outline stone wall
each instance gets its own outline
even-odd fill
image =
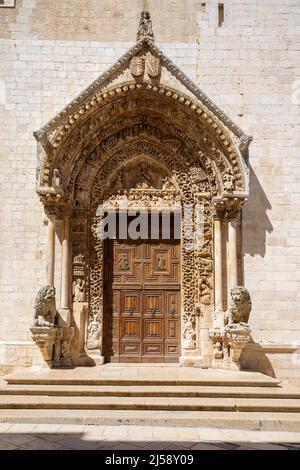
[[[244,281],[252,295],[253,307],[250,321],[256,346],[249,346],[243,355],[244,366],[291,379],[300,378],[300,359],[296,343],[300,341],[300,209],[300,168],[299,151],[300,107],[291,101],[293,81],[300,80],[300,5],[298,0],[224,0],[225,16],[223,25],[218,27],[218,1],[201,2],[196,0],[177,1],[171,0],[134,0],[130,2],[109,0],[16,0],[16,8],[0,7],[0,113],[2,120],[2,138],[0,150],[1,219],[0,244],[0,363],[5,364],[27,364],[38,359],[32,351],[29,334],[35,292],[44,282],[46,230],[40,205],[35,193],[36,147],[32,132],[53,116],[77,94],[109,66],[135,42],[139,15],[142,8],[150,9],[157,45],[227,113],[247,133],[254,137],[249,154],[250,170],[250,199],[243,212],[243,235]]]

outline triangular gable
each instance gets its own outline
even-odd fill
[[[74,99],[58,114],[48,122],[38,131],[33,134],[40,140],[45,134],[52,133],[62,120],[66,119],[68,115],[73,113],[75,109],[82,105],[96,93],[110,86],[123,81],[130,70],[130,65],[133,58],[148,52],[160,60],[160,64],[162,72],[161,82],[165,82],[171,84],[174,88],[180,87],[185,94],[197,99],[213,113],[223,124],[227,129],[231,131],[240,143],[243,149],[247,147],[252,138],[244,133],[235,122],[222,111],[193,81],[170,60],[147,36],[139,41],[133,46],[105,72],[102,74]],[[168,72],[169,78],[163,72],[164,70]]]

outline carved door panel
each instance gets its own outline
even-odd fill
[[[165,323],[165,348],[164,355],[165,353],[166,362],[176,362],[178,357],[180,354],[180,323],[181,319],[180,314],[180,291],[176,290],[172,291],[165,291],[166,301],[166,307],[164,319]]]
[[[158,290],[153,290],[149,291],[145,291],[143,297],[144,302],[143,315],[143,330],[142,353],[142,362],[162,362],[164,355],[164,291]]]
[[[135,362],[140,361],[141,353],[142,329],[142,290],[125,290],[124,288],[121,292],[120,319],[120,335],[119,339],[120,345],[120,362]]]
[[[104,357],[113,362],[177,362],[180,352],[180,248],[179,241],[167,240],[144,240],[132,241],[109,240],[105,241],[104,284],[103,341]]]
[[[180,280],[180,262],[179,264],[180,254],[179,245],[175,243],[170,243],[169,240],[167,244],[162,242],[145,244],[144,247],[144,270],[143,274],[145,286],[153,284],[154,286],[160,285],[170,286],[175,285],[179,288]]]

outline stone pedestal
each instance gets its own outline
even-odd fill
[[[31,327],[30,330],[34,341],[39,348],[42,354],[43,358],[46,362],[50,368],[53,367],[54,345],[55,345],[57,329],[56,327]]]
[[[223,349],[224,353],[223,368],[226,369],[237,370],[241,370],[240,360],[241,354],[246,345],[250,339],[251,330],[238,324],[231,327],[225,327],[224,334],[224,344]]]
[[[32,327],[30,330],[32,334],[32,338],[40,349],[44,359],[50,368],[68,368],[72,367],[72,363],[70,351],[70,344],[74,334],[74,328],[72,327],[61,328],[57,327]]]
[[[179,358],[179,362],[180,366],[185,367],[206,367],[205,362],[205,358],[200,355],[199,351],[195,350],[191,351],[185,350],[183,356],[182,354]]]

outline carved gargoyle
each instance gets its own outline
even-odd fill
[[[238,286],[231,289],[231,296],[232,302],[227,311],[225,315],[225,323],[228,328],[233,328],[240,327],[244,328],[249,329],[248,322],[252,305],[249,293],[246,287]]]
[[[35,299],[34,308],[34,318],[33,327],[54,327],[56,322],[57,316],[55,297],[56,292],[54,285],[46,285],[41,288],[38,292]]]

